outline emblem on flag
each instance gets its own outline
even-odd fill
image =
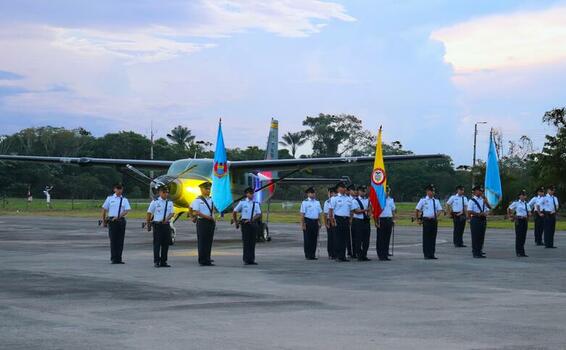
[[[371,178],[372,182],[376,185],[381,185],[385,182],[386,178],[385,170],[380,168],[378,168],[373,170]]]
[[[215,162],[213,167],[214,175],[218,177],[219,178],[221,178],[228,173],[228,167],[226,163],[220,162]]]

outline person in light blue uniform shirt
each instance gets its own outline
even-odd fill
[[[241,226],[243,245],[243,260],[245,265],[258,265],[255,261],[255,249],[257,233],[259,229],[258,223],[261,218],[261,208],[260,204],[254,200],[254,191],[250,186],[243,191],[246,197],[237,204],[233,211],[233,218],[232,220],[235,224],[236,230]],[[239,220],[237,216],[238,213],[242,213]]]
[[[355,233],[352,232],[353,228],[353,217],[350,213],[350,231],[348,235],[346,235],[346,246],[347,254],[349,258],[357,258],[357,256],[353,246],[354,244],[354,237]],[[354,199],[358,197],[357,185],[351,184],[347,187],[346,194],[347,197],[350,202],[350,206],[352,206]]]
[[[158,197],[150,203],[147,211],[146,220],[146,226],[148,230],[153,229],[153,242],[154,264],[155,268],[162,267],[171,267],[167,262],[168,258],[168,252],[171,241],[171,233],[170,220],[174,214],[173,202],[168,199],[169,191],[165,185],[158,188]]]
[[[305,192],[307,197],[301,204],[300,210],[301,218],[301,226],[303,231],[304,245],[304,252],[306,260],[317,260],[316,254],[317,242],[320,225],[320,217],[323,212],[320,202],[316,198],[316,194],[313,187],[308,187]]]
[[[487,217],[491,208],[484,195],[484,189],[480,186],[475,186],[473,189],[474,196],[469,200],[467,209],[470,220],[470,224],[472,243],[472,252],[474,258],[486,258],[485,254],[483,250],[487,225]]]
[[[334,244],[335,238],[335,227],[331,225],[329,216],[330,204],[331,199],[335,196],[336,192],[336,188],[331,186],[328,190],[328,199],[324,202],[323,209],[324,216],[323,217],[327,233],[327,248],[328,258],[332,260],[336,259],[335,252],[335,248]]]
[[[525,244],[528,228],[528,220],[530,215],[531,209],[530,205],[526,201],[526,191],[522,190],[518,196],[518,200],[512,202],[508,208],[507,212],[510,220],[515,222],[515,226],[516,240],[515,248],[517,257],[527,257],[524,246]]]
[[[453,221],[453,243],[455,247],[465,247],[463,240],[463,234],[465,229],[467,218],[467,213],[466,211],[468,200],[464,194],[464,186],[460,185],[456,187],[457,193],[453,195],[448,199],[447,203],[447,211],[451,214]]]
[[[396,208],[394,200],[391,196],[391,189],[388,185],[387,189],[385,206],[382,211],[376,223],[377,227],[377,232],[376,249],[378,257],[380,261],[389,261],[389,249],[391,236],[394,224],[394,219]]]
[[[108,227],[108,232],[110,241],[111,259],[111,264],[124,264],[122,257],[125,236],[126,222],[126,217],[131,208],[128,199],[123,196],[123,185],[119,183],[113,186],[114,194],[107,197],[102,207],[102,219],[101,221],[104,227]]]
[[[336,227],[335,236],[335,245],[336,253],[335,251],[336,260],[340,262],[345,262],[349,261],[346,257],[346,250],[347,238],[350,234],[350,232],[351,199],[345,194],[346,188],[345,183],[339,182],[336,187],[338,194],[331,198],[329,209],[329,216],[332,227]]]
[[[556,218],[558,213],[559,205],[559,201],[555,194],[555,185],[550,185],[547,190],[547,195],[541,199],[539,203],[538,202],[539,211],[543,213],[544,217],[544,234],[543,232],[545,248],[557,248],[554,244],[554,239],[556,223]]]
[[[372,212],[370,202],[367,196],[367,188],[364,186],[359,186],[357,189],[358,196],[352,199],[352,226],[351,230],[352,234],[352,239],[353,255],[356,256],[359,261],[368,261],[372,260],[367,257],[367,253],[369,248],[371,231],[370,213]]]
[[[416,207],[416,216],[419,224],[421,224],[423,228],[422,234],[423,248],[423,254],[425,259],[437,259],[435,254],[436,240],[438,229],[438,216],[443,210],[439,200],[434,197],[435,193],[435,188],[432,184],[426,187],[426,196],[419,201]]]
[[[211,258],[211,252],[216,224],[214,216],[214,204],[210,196],[211,188],[211,182],[207,181],[199,185],[202,194],[199,196],[192,202],[191,207],[196,225],[197,236],[198,260],[200,266],[214,266],[213,261]]]
[[[539,187],[535,195],[528,203],[533,212],[534,222],[534,235],[535,243],[538,247],[543,245],[544,219],[544,214],[539,211],[539,206],[541,201],[545,195],[545,191],[543,187]]]

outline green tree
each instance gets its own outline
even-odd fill
[[[282,141],[279,142],[279,144],[290,149],[290,153],[294,159],[296,156],[296,152],[298,147],[304,145],[307,140],[306,136],[304,132],[289,132],[282,136]]]
[[[184,149],[189,149],[190,145],[194,142],[195,136],[191,132],[189,128],[179,125],[174,128],[171,131],[167,136],[171,141],[179,146]]]
[[[351,154],[352,150],[358,145],[358,141],[367,137],[368,133],[362,129],[362,121],[354,116],[345,114],[337,115],[321,114],[316,117],[307,117],[303,122],[303,126],[309,127],[304,132],[305,136],[313,143],[313,157],[330,157]]]

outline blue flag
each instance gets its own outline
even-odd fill
[[[496,207],[502,199],[502,189],[499,169],[499,165],[496,151],[495,144],[492,133],[490,133],[490,141],[487,164],[486,163],[485,190],[485,194],[487,199],[489,203],[492,207]]]
[[[231,184],[227,158],[223,137],[221,123],[219,123],[216,146],[214,157],[212,173],[212,186],[211,193],[214,204],[218,211],[221,212],[225,210],[232,202]]]

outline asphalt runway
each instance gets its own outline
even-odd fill
[[[302,250],[302,234],[296,225],[271,224],[272,242],[257,245],[257,266],[242,266],[240,234],[230,227],[222,224],[216,232],[213,256],[218,266],[200,267],[195,261],[195,226],[189,222],[179,223],[178,243],[171,250],[170,269],[153,268],[151,234],[141,230],[139,220],[129,220],[124,251],[125,265],[110,265],[107,233],[92,220],[71,218],[0,217],[0,349],[7,349],[313,349],[566,349],[566,232],[558,232],[556,242],[560,249],[535,248],[531,228],[526,248],[530,258],[515,258],[513,232],[504,230],[488,230],[485,249],[488,259],[472,259],[470,248],[453,248],[450,230],[440,229],[437,247],[438,261],[423,260],[419,227],[397,227],[395,254],[392,262],[361,262],[339,263],[327,260],[323,233],[319,261],[305,261]],[[373,230],[371,258],[375,258],[375,234]],[[470,246],[468,228],[464,240]]]

